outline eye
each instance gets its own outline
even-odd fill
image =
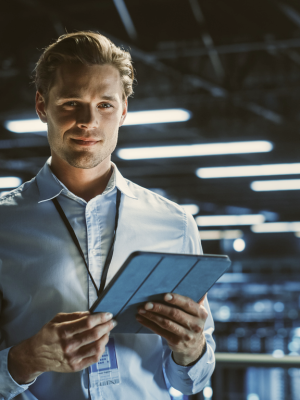
[[[107,103],[102,103],[98,106],[101,108],[110,108],[113,106],[111,104]]]
[[[66,102],[64,105],[73,107],[77,105],[77,102],[73,101],[68,101],[70,102]]]

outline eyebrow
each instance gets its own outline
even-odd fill
[[[70,93],[70,94],[59,96],[58,95],[57,100],[62,100],[66,99],[75,98],[80,99],[81,97],[82,96],[76,93]],[[103,100],[116,101],[117,101],[117,98],[114,96],[106,95],[104,95],[102,96],[99,97]]]

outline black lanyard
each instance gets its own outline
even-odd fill
[[[114,229],[114,233],[110,248],[106,259],[103,271],[101,278],[100,289],[98,290],[97,286],[90,272],[82,250],[77,237],[63,210],[57,199],[58,198],[53,198],[52,201],[61,217],[71,236],[83,260],[86,267],[87,271],[96,290],[98,298],[105,286],[106,279],[108,271],[113,255],[116,236],[117,226],[118,228],[119,213],[121,194],[120,190],[117,187],[116,206],[115,225]]]

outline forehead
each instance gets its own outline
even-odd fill
[[[106,64],[104,65],[96,65],[88,66],[77,63],[65,63],[57,68],[53,84],[50,90],[55,97],[77,97],[71,95],[74,94],[81,97],[85,96],[89,96],[93,97],[105,94],[106,95],[117,95],[122,98],[123,89],[120,74],[118,70],[114,66]]]

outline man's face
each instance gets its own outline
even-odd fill
[[[127,110],[127,102],[122,99],[122,86],[119,71],[111,65],[100,65],[86,66],[79,64],[63,64],[57,70],[54,83],[49,92],[46,105],[42,96],[38,92],[36,99],[37,111],[42,121],[48,123],[48,138],[52,156],[63,160],[73,167],[87,169],[96,167],[112,153],[116,147],[119,127],[123,124]]]

